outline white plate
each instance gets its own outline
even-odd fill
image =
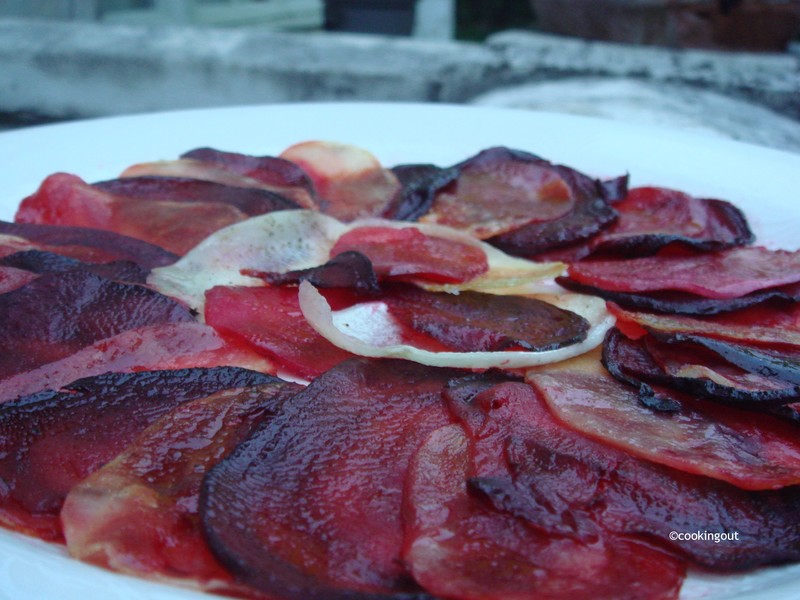
[[[45,176],[56,171],[72,172],[91,182],[114,177],[127,166],[137,162],[176,158],[181,153],[200,145],[253,154],[277,154],[292,143],[312,139],[324,139],[356,144],[374,152],[385,165],[409,162],[455,163],[489,146],[502,145],[527,150],[603,178],[630,172],[632,185],[658,185],[678,188],[698,196],[727,198],[745,210],[761,243],[791,249],[800,247],[798,192],[800,188],[800,156],[750,145],[668,130],[558,114],[440,105],[342,104],[302,104],[187,111],[114,118],[39,127],[0,134],[0,218],[11,219],[18,201],[35,190]],[[83,600],[208,598],[188,591],[113,574],[69,559],[60,548],[0,530],[0,599],[44,599],[55,598]],[[684,587],[682,599],[795,600],[800,597],[800,564],[738,576],[716,577],[691,575]]]

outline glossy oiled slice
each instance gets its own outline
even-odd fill
[[[557,418],[569,427],[639,457],[685,471],[719,479],[745,489],[773,489],[800,483],[800,448],[796,428],[773,417],[673,395],[671,399],[678,405],[668,412],[658,412],[644,406],[639,400],[639,391],[635,388],[618,382],[609,375],[565,372],[531,375],[530,380]]]
[[[199,525],[198,498],[202,480],[206,472],[221,460],[244,439],[255,425],[277,412],[285,401],[303,388],[299,385],[277,381],[244,389],[228,390],[185,403],[166,414],[147,428],[117,457],[74,487],[66,497],[61,516],[67,547],[73,557],[121,572],[174,581],[208,590],[233,587],[232,578],[208,550]]]
[[[778,564],[800,558],[800,525],[795,517],[800,503],[800,487],[792,486],[776,490],[756,491],[744,490],[722,481],[684,472],[641,459],[568,428],[555,419],[533,389],[526,383],[489,381],[467,377],[463,383],[453,382],[447,391],[450,404],[473,442],[471,490],[497,509],[525,520],[533,528],[586,543],[606,535],[636,540],[649,539],[703,567],[723,571],[740,570],[768,564]],[[738,533],[738,542],[715,543],[713,536],[690,541],[670,538],[670,532]]]
[[[195,321],[189,310],[172,299],[143,286],[112,281],[86,271],[71,271],[64,273],[46,273],[25,285],[0,296],[0,378],[8,377],[65,357],[98,341],[132,329],[149,325]]]
[[[118,260],[129,260],[147,269],[168,265],[177,260],[178,256],[159,247],[137,239],[112,232],[80,227],[53,225],[43,225],[24,223],[9,223],[0,221],[0,254],[4,255],[28,249],[38,249],[56,253],[87,262],[103,263]]]
[[[278,288],[216,287],[208,291],[205,309],[205,321],[227,339],[242,343],[267,357],[279,369],[290,376],[311,379],[354,355],[333,345],[313,329],[305,320],[299,307],[297,287]]]
[[[451,425],[436,430],[428,437],[411,462],[404,501],[406,536],[404,558],[416,580],[437,597],[471,600],[545,600],[618,599],[663,600],[677,597],[685,568],[683,562],[666,553],[640,542],[616,539],[610,536],[587,543],[541,532],[529,527],[522,519],[497,510],[469,492],[470,464],[470,443],[461,426]]]
[[[445,385],[457,371],[431,368],[402,361],[351,359],[319,377],[207,475],[201,500],[201,514],[206,534],[216,555],[240,580],[278,598],[330,599],[390,596],[417,589],[402,563],[402,495],[410,458],[430,432],[450,422],[441,394]]]
[[[800,282],[800,252],[790,252],[782,250],[771,251],[761,247],[746,247],[695,256],[657,256],[637,259],[592,261],[572,264],[568,270],[568,278],[577,283],[615,292],[635,293],[668,290],[688,292],[704,298],[721,299],[738,298],[754,292]]]
[[[259,373],[231,367],[209,369],[185,369],[174,371],[146,371],[128,374],[107,374],[77,381],[59,391],[46,391],[0,404],[0,524],[49,540],[61,539],[61,528],[58,515],[65,497],[74,485],[115,457],[148,425],[183,402],[207,396],[221,390],[272,382],[275,378]]]
[[[76,380],[109,372],[124,373],[146,370],[168,370],[197,367],[235,366],[263,372],[274,372],[274,367],[266,358],[244,343],[237,343],[225,339],[211,327],[196,322],[186,322],[149,326],[133,329],[99,341],[58,360],[18,374],[0,381],[0,402],[47,389],[55,390]]]

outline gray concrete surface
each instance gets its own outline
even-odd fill
[[[800,114],[800,53],[764,54],[677,50],[593,42],[529,32],[510,31],[497,34],[482,44],[319,32],[298,34],[272,32],[256,28],[223,29],[171,26],[127,26],[77,22],[48,22],[0,19],[0,114],[21,111],[57,118],[83,117],[213,106],[327,100],[359,100],[479,103],[553,110],[683,126],[786,149],[798,149]]]

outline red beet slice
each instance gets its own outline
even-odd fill
[[[232,206],[249,216],[255,216],[275,211],[301,208],[298,204],[290,199],[273,192],[254,188],[245,188],[196,179],[175,177],[141,176],[143,177],[130,177],[94,183],[94,187],[118,196],[129,198],[136,198],[142,201],[164,201],[194,203],[220,203]]]
[[[441,394],[444,386],[458,372],[394,360],[351,359],[319,377],[287,404],[282,412],[268,422],[206,476],[200,510],[206,534],[216,555],[241,581],[277,598],[370,598],[416,590],[401,560],[403,537],[401,512],[402,494],[410,459],[431,431],[450,422]]]
[[[206,147],[192,150],[183,154],[181,158],[208,164],[259,182],[264,189],[268,189],[289,198],[302,207],[312,209],[317,208],[316,192],[313,183],[305,171],[292,162],[283,158],[268,156],[256,156],[224,151]]]
[[[77,379],[99,375],[107,372],[126,373],[144,370],[164,370],[199,367],[236,366],[264,372],[270,370],[270,363],[245,344],[239,344],[223,339],[212,327],[194,322],[180,322],[136,328],[96,342],[61,359],[15,375],[0,381],[0,402],[48,389],[55,390]]]
[[[760,305],[729,313],[701,318],[679,315],[667,315],[625,310],[611,302],[608,307],[617,319],[617,326],[640,328],[642,334],[646,331],[672,335],[692,335],[715,339],[744,343],[756,346],[767,346],[779,348],[800,348],[800,305],[795,304],[777,309],[773,306]]]
[[[489,265],[485,252],[477,246],[449,239],[428,235],[414,228],[393,228],[373,226],[365,226],[348,231],[337,240],[330,252],[332,257],[348,251],[360,252],[369,258],[379,279],[391,278],[416,277],[440,283],[461,283],[472,279],[488,271]]]
[[[688,292],[704,298],[725,299],[738,298],[754,292],[800,282],[800,252],[772,251],[759,247],[745,247],[709,254],[693,256],[659,256],[625,260],[609,260],[574,263],[568,268],[568,278],[575,282],[615,292],[637,293],[670,290]]]
[[[532,528],[587,542],[605,534],[640,540],[648,539],[706,568],[727,571],[797,560],[800,555],[800,525],[795,517],[800,503],[800,490],[797,486],[765,491],[747,491],[714,479],[686,473],[640,459],[564,427],[556,421],[529,385],[513,382],[485,386],[482,390],[469,380],[465,386],[452,385],[448,395],[455,414],[459,415],[474,446],[472,462],[476,475],[470,482],[471,490],[499,509],[527,521]],[[670,532],[708,532],[712,535],[692,541],[670,540]],[[738,534],[738,541],[715,543],[713,534]]]
[[[650,187],[632,189],[624,200],[614,205],[619,214],[618,221],[589,242],[589,253],[617,253],[628,257],[652,255],[666,245],[673,244],[704,251],[715,251],[751,243],[755,239],[743,213],[729,202],[713,199],[698,199],[676,190]]]
[[[577,194],[559,168],[540,158],[530,154],[501,147],[496,147],[485,150],[453,167],[458,173],[457,180],[437,193],[431,208],[421,219],[467,231],[482,239],[489,238],[535,221],[550,221],[566,214],[573,208]]]
[[[329,343],[307,323],[299,307],[297,287],[214,287],[206,293],[205,316],[206,322],[227,338],[251,344],[253,348],[269,357],[271,361],[288,374],[298,377],[311,379],[353,355]]]
[[[770,416],[671,395],[671,399],[678,404],[678,409],[667,414],[651,410],[640,403],[637,389],[620,383],[607,374],[597,373],[564,372],[532,375],[530,381],[556,417],[567,426],[600,441],[642,458],[688,472],[713,477],[745,489],[775,489],[800,483],[800,448],[796,428]]]
[[[621,597],[646,600],[677,598],[685,567],[681,561],[644,543],[610,537],[590,544],[550,535],[528,527],[524,521],[506,513],[497,511],[469,493],[467,482],[471,471],[469,439],[458,425],[450,425],[434,431],[415,455],[410,466],[404,503],[406,519],[406,547],[404,558],[416,580],[438,597],[478,600],[545,600],[616,599]]]
[[[207,396],[221,390],[272,382],[274,378],[263,374],[230,367],[211,369],[191,369],[104,375],[76,381],[60,391],[41,392],[0,405],[0,520],[5,526],[49,540],[61,540],[59,513],[66,495],[77,483],[115,457],[148,425],[183,402]]]
[[[574,205],[568,213],[556,219],[526,224],[519,228],[490,238],[489,242],[510,254],[519,255],[528,257],[572,245],[579,241],[588,239],[609,227],[617,218],[617,211],[609,204],[616,199],[611,195],[627,188],[627,176],[605,183],[593,180],[578,172],[564,167],[556,167],[573,189],[575,197]]]
[[[152,423],[118,456],[75,486],[67,496],[60,514],[68,550],[73,557],[118,571],[174,581],[182,580],[210,591],[234,587],[232,578],[212,555],[202,535],[198,512],[199,492],[204,474],[234,449],[259,422],[277,412],[286,400],[303,388],[298,385],[275,381],[244,389],[228,390],[182,404]]]
[[[65,225],[85,227],[111,231],[153,243],[181,256],[210,234],[222,228],[245,219],[247,215],[231,205],[217,202],[144,201],[117,196],[89,185],[76,176],[60,173],[48,176],[36,192],[23,200],[16,214],[15,220],[22,223]]]
[[[78,227],[55,225],[44,225],[24,223],[11,223],[0,221],[0,234],[26,240],[31,244],[25,247],[17,247],[9,251],[0,250],[3,255],[33,248],[49,251],[87,262],[103,263],[118,260],[126,260],[134,262],[147,269],[170,265],[179,257],[160,247],[134,238],[107,231]]]
[[[65,357],[86,346],[125,331],[148,325],[195,321],[189,310],[166,296],[143,286],[112,281],[85,271],[71,271],[64,273],[46,273],[22,287],[0,296],[0,378],[4,378]]]

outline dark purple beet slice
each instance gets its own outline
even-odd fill
[[[300,208],[297,203],[276,193],[261,189],[232,186],[204,180],[174,177],[144,176],[140,177],[130,177],[94,183],[93,186],[115,195],[144,200],[183,202],[215,202],[231,205],[249,216],[255,216],[279,210],[294,209]]]
[[[574,190],[575,202],[571,211],[562,217],[549,221],[531,223],[511,231],[486,240],[509,254],[529,256],[571,245],[594,236],[613,224],[617,218],[617,211],[609,204],[619,197],[619,193],[627,188],[627,176],[603,183],[589,178],[583,174],[565,167],[555,167]]]
[[[347,288],[363,294],[376,294],[380,292],[380,288],[376,274],[370,261],[364,254],[354,251],[348,251],[337,255],[321,266],[281,273],[268,273],[250,270],[242,270],[243,274],[264,279],[268,284],[276,286],[298,284],[302,281],[308,281],[316,287],[321,288]]]
[[[614,328],[607,336],[603,348],[603,363],[612,375],[620,380],[637,386],[646,385],[639,392],[646,396],[651,396],[655,393],[649,384],[668,387],[697,396],[742,406],[765,407],[790,403],[800,397],[800,388],[773,377],[749,373],[728,363],[713,352],[709,352],[690,344],[666,344],[648,336],[637,340],[627,338]],[[675,368],[670,367],[699,364],[720,380],[722,376],[731,383],[726,385],[707,377],[699,377],[700,373],[689,372],[682,376],[674,374]]]
[[[107,262],[117,260],[129,260],[149,269],[169,265],[177,260],[178,256],[153,244],[112,232],[82,227],[20,223],[11,223],[0,221],[0,234],[21,237],[35,244],[45,246],[43,249],[88,262]]]
[[[800,488],[794,486],[773,491],[747,491],[711,478],[685,473],[633,457],[627,453],[588,438],[559,424],[529,385],[511,382],[494,386],[465,400],[456,386],[448,397],[454,413],[458,415],[473,443],[472,464],[476,476],[469,482],[471,490],[497,509],[525,520],[534,528],[579,540],[596,540],[599,535],[613,535],[651,541],[706,568],[723,571],[739,570],[800,559],[800,526],[795,515],[800,506]],[[672,532],[738,533],[738,541],[715,543],[713,538],[685,541],[669,539]]]
[[[224,389],[243,387],[277,381],[274,377],[239,368],[219,367],[208,369],[186,369],[174,371],[148,371],[125,374],[108,374],[76,381],[59,391],[45,391],[0,404],[0,522],[11,528],[50,540],[61,540],[61,529],[58,515],[66,495],[74,485],[116,456],[149,424],[183,402],[207,396]]]
[[[131,261],[117,261],[106,263],[89,263],[50,252],[39,250],[28,250],[0,258],[0,265],[26,270],[37,274],[64,272],[75,270],[81,270],[93,273],[105,278],[132,283],[145,283],[150,271]]]
[[[549,351],[585,340],[590,324],[577,314],[533,298],[509,295],[497,295],[465,290],[457,294],[429,292],[408,284],[391,284],[385,286],[381,300],[387,304],[393,317],[410,328],[433,338],[452,350],[466,352],[499,351],[518,349],[530,351]]]
[[[284,409],[207,474],[199,506],[205,532],[215,554],[241,581],[277,598],[334,599],[385,598],[418,591],[402,563],[403,527],[401,514],[402,496],[410,460],[427,435],[450,420],[440,394],[449,379],[458,375],[457,371],[427,367],[405,361],[351,359],[324,373],[286,405]]]
[[[675,190],[659,188],[634,188],[625,199],[613,206],[619,213],[618,221],[591,241],[589,245],[591,253],[614,253],[629,257],[651,255],[667,245],[677,243],[682,246],[702,251],[715,251],[748,244],[755,240],[743,213],[729,202],[713,199],[699,199]]]
[[[170,298],[143,286],[113,281],[85,271],[70,271],[63,273],[46,273],[24,286],[0,296],[0,378],[4,378],[64,357],[99,340],[136,328],[156,324],[195,321],[190,310]]]
[[[770,301],[779,302],[800,302],[800,285],[794,284],[768,289],[756,291],[737,298],[706,298],[685,292],[669,291],[646,293],[630,293],[609,291],[593,286],[578,283],[566,277],[557,277],[556,282],[569,290],[597,296],[616,303],[626,308],[675,314],[694,315],[711,315],[739,310]]]
[[[311,208],[310,203],[315,203],[317,194],[311,179],[305,171],[291,161],[279,157],[267,156],[256,156],[218,150],[211,148],[205,147],[192,150],[181,155],[181,159],[190,159],[212,164],[234,173],[254,179],[273,188],[280,193],[284,192],[290,197],[306,208]]]
[[[401,185],[401,192],[383,215],[388,219],[411,221],[417,220],[430,210],[436,195],[439,191],[457,179],[458,175],[458,170],[454,168],[443,168],[430,164],[409,164],[395,166],[391,170],[398,179]]]

